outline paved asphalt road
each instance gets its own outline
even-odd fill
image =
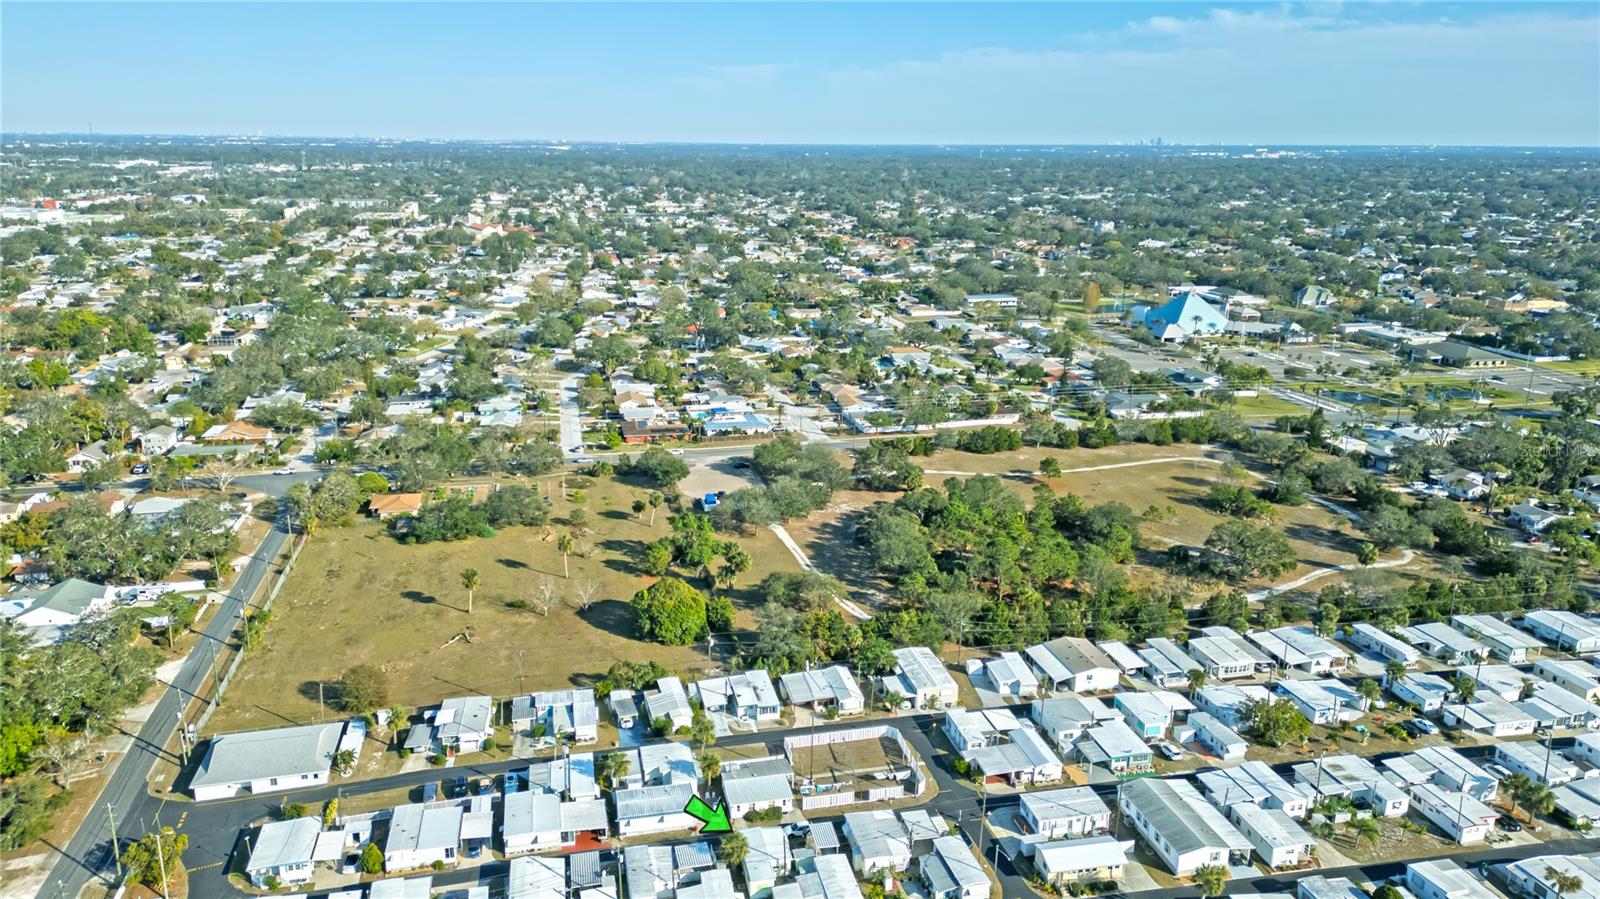
[[[136,734],[128,751],[115,764],[101,793],[82,824],[64,847],[55,847],[60,854],[39,893],[41,897],[74,897],[95,877],[108,883],[115,873],[109,824],[114,814],[120,837],[127,841],[149,829],[140,823],[150,821],[147,785],[153,765],[174,733],[179,716],[208,676],[220,649],[226,644],[246,606],[259,589],[289,537],[281,515],[253,554],[234,586],[207,624],[201,639],[158,700],[153,711]],[[280,497],[295,482],[320,477],[320,472],[308,471],[289,475],[260,475],[237,479],[236,486]]]

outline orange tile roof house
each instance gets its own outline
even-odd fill
[[[397,493],[375,494],[368,500],[368,513],[380,520],[416,514],[421,508],[423,501],[423,494],[413,493]]]
[[[268,429],[256,426],[244,421],[233,421],[207,430],[202,439],[209,443],[264,443],[272,440],[272,432]]]

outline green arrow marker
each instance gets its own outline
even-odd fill
[[[702,822],[700,833],[711,833],[728,832],[732,830],[731,824],[725,807],[720,805],[714,809],[697,795],[691,797],[684,809],[685,813]]]

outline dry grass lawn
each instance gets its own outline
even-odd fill
[[[492,538],[413,546],[397,543],[380,524],[365,522],[320,531],[309,541],[273,609],[274,618],[264,645],[249,654],[208,729],[219,732],[313,721],[318,713],[318,682],[335,683],[344,671],[358,664],[378,665],[388,676],[392,702],[409,707],[430,704],[450,696],[483,693],[504,698],[518,692],[589,685],[618,660],[655,661],[677,672],[693,672],[713,667],[702,646],[672,647],[637,640],[627,600],[653,580],[636,567],[647,543],[668,533],[667,509],[658,510],[653,524],[634,515],[629,506],[638,489],[614,481],[568,478],[568,490],[582,487],[591,533],[579,541],[588,554],[570,557],[571,579],[565,577],[555,538],[568,530],[566,517],[575,504],[558,497],[550,527],[504,529]],[[755,563],[732,590],[740,626],[750,626],[754,583],[773,570],[798,570],[798,565],[769,531],[741,539]],[[566,600],[546,616],[510,607],[510,601],[532,597],[547,580]],[[470,615],[459,572],[474,567],[481,579]],[[575,609],[574,586],[586,579],[599,585],[587,610]],[[473,640],[453,639],[469,630]]]

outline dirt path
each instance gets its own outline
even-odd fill
[[[802,549],[781,524],[774,524],[769,526],[772,531],[790,552],[804,570],[812,572],[816,570]],[[835,601],[845,613],[862,620],[869,619],[873,616],[851,601],[841,596],[836,596]]]
[[[1082,467],[1062,469],[1061,474],[1084,473],[1178,462],[1204,463],[1220,465],[1226,460],[1205,456],[1169,456],[1149,459]],[[975,476],[986,473],[969,471],[925,469],[925,474],[955,476]]]
[[[1407,549],[1397,558],[1378,562],[1371,565],[1364,566],[1357,563],[1327,567],[1313,571],[1280,585],[1247,594],[1247,600],[1258,601],[1274,595],[1293,590],[1337,572],[1363,568],[1372,569],[1381,569],[1399,567],[1409,564],[1416,558],[1413,550]]]

